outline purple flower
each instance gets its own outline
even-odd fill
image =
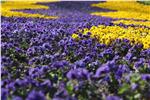
[[[125,57],[126,60],[131,60],[133,56],[133,54],[132,53],[128,53]]]
[[[145,66],[144,65],[144,61],[146,60],[141,58],[140,60],[134,63],[134,66],[137,68]]]
[[[107,95],[106,100],[122,100],[120,97],[116,96],[108,96]]]
[[[58,89],[60,90],[56,92],[54,96],[56,98],[57,97],[64,98],[68,96],[68,94],[67,89],[66,91],[63,87],[62,89]]]
[[[2,88],[1,91],[1,99],[3,100],[7,100],[8,96],[8,89],[6,89]]]
[[[24,100],[22,98],[18,96],[15,96],[14,95],[13,100]]]
[[[141,77],[143,80],[150,80],[150,74],[142,74]]]
[[[99,66],[99,67],[96,71],[95,77],[100,77],[101,75],[102,74],[108,72],[110,69],[108,65],[106,64],[101,65],[103,66]]]
[[[45,48],[43,49],[48,49],[48,51],[51,47],[52,46],[48,43],[44,43],[42,46]]]
[[[52,67],[57,68],[62,68],[69,65],[68,61],[64,60],[60,61],[55,61],[52,65]]]
[[[41,86],[51,87],[51,83],[50,80],[45,80],[45,81],[41,83]]]
[[[88,70],[81,68],[77,68],[79,69],[74,69],[70,70],[67,74],[67,78],[70,79],[80,79],[78,80],[85,79],[89,79],[90,74],[89,74]]]
[[[16,90],[15,85],[15,84],[16,83],[13,82],[9,83],[6,87],[7,89],[15,91]]]
[[[84,61],[82,60],[78,60],[80,61],[76,61],[75,64],[77,67],[81,67],[82,68],[86,67],[86,65]]]
[[[124,73],[129,73],[130,71],[129,67],[126,65],[119,65],[117,70],[115,74],[117,80],[118,79],[119,80],[121,78]]]
[[[85,61],[86,63],[91,61],[91,58],[88,56],[87,55],[84,59],[84,63]]]
[[[132,83],[131,86],[132,90],[134,90],[139,86],[135,83]]]
[[[46,98],[42,92],[41,91],[37,91],[33,90],[34,91],[31,91],[26,99],[27,100],[46,100]]]

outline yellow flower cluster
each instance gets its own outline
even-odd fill
[[[93,4],[92,6],[94,7],[107,8],[105,9],[117,10],[113,12],[93,12],[92,15],[105,16],[115,18],[125,18],[129,20],[122,20],[114,21],[115,25],[116,24],[122,23],[126,25],[132,24],[135,25],[139,25],[143,26],[142,25],[150,27],[150,6],[148,5],[144,5],[139,3],[135,1],[108,1],[104,3]],[[134,21],[131,19],[135,19],[146,20],[148,21]]]
[[[122,18],[133,19],[131,18],[135,19],[146,20],[150,20],[150,14],[146,13],[135,12],[121,11],[117,11],[115,12],[106,12],[108,13],[104,12],[96,12],[92,13],[92,15],[103,16],[115,18]]]
[[[84,34],[88,33],[86,32],[90,32],[92,33],[91,36],[93,38],[97,38],[101,44],[102,43],[109,45],[107,44],[109,44],[116,39],[127,39],[131,41],[131,44],[135,44],[139,43],[143,44],[145,49],[150,48],[150,30],[148,28],[132,27],[125,28],[118,26],[108,26],[101,25],[97,26],[93,26],[89,29],[85,28],[84,30],[78,30]],[[77,38],[77,36],[73,34],[73,38]]]
[[[109,9],[114,10],[118,10],[114,12],[95,12],[91,14],[93,15],[99,15],[115,18],[128,18],[128,19],[132,18],[137,19],[141,19],[150,20],[150,6],[148,5],[144,5],[139,3],[135,1],[108,1],[104,3],[92,4],[93,7],[97,7]]]
[[[57,16],[48,16],[40,14],[31,14],[22,12],[12,11],[15,10],[32,9],[49,9],[49,7],[47,6],[42,5],[38,4],[35,4],[40,0],[30,1],[25,1],[16,0],[12,1],[7,1],[3,3],[2,4],[1,10],[2,14],[2,16],[9,17],[31,17],[44,18],[48,19],[51,18],[49,19],[57,18]],[[53,1],[51,0],[41,0],[42,2],[47,1],[47,2],[49,1]]]
[[[119,20],[112,22],[115,24],[124,23],[126,25],[131,25],[129,24],[137,25],[150,27],[150,21],[141,21],[127,20]]]
[[[77,39],[78,37],[78,35],[76,34],[72,34],[72,38]]]

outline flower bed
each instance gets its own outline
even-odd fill
[[[150,96],[150,45],[149,39],[150,33],[149,27],[145,24],[127,25],[123,23],[113,23],[116,21],[121,19],[115,18],[91,15],[90,13],[95,12],[115,12],[114,9],[110,10],[102,8],[91,7],[91,5],[98,2],[78,2],[60,1],[62,2],[41,3],[37,3],[51,8],[46,10],[40,9],[17,9],[16,12],[22,12],[30,15],[37,13],[40,15],[57,16],[57,19],[47,19],[43,17],[21,16],[5,16],[2,12],[1,35],[1,58],[2,62],[1,73],[1,87],[2,91],[1,98],[3,100],[7,100],[11,99],[16,100],[125,100],[148,100]]]

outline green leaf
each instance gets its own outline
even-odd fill
[[[68,82],[66,88],[66,90],[69,91],[67,92],[71,94],[73,90],[73,84],[70,82]]]
[[[118,93],[121,94],[122,94],[129,90],[130,86],[127,84],[125,84],[120,88]]]
[[[139,93],[134,96],[135,99],[139,99],[141,96],[141,94]]]
[[[141,78],[139,74],[134,74],[131,79],[131,82],[135,83],[138,82]]]

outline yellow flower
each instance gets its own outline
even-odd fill
[[[122,23],[126,25],[131,25],[129,24],[137,25],[150,27],[150,21],[140,21],[126,20],[119,20],[112,22],[116,24]]]
[[[72,38],[76,39],[77,37],[78,39],[78,35],[76,34],[72,34]]]
[[[49,7],[44,5],[36,4],[39,0],[31,1],[33,0],[29,1],[30,0],[26,1],[17,0],[13,0],[11,1],[7,1],[3,3],[2,4],[1,13],[2,11],[2,16],[9,17],[32,17],[43,18],[50,19],[57,18],[57,16],[51,16],[39,14],[31,14],[22,12],[12,11],[15,10],[32,9],[49,9]],[[46,0],[41,0],[43,1],[42,2],[46,1]],[[55,0],[51,0],[52,2],[53,1]],[[50,0],[47,0],[48,1],[50,1]]]
[[[109,44],[113,41],[117,39],[126,39],[130,40],[131,44],[139,44],[139,43],[143,44],[145,49],[150,48],[150,30],[148,28],[132,27],[125,28],[118,26],[108,26],[101,25],[97,26],[93,26],[89,29],[85,28],[87,29],[80,30],[78,30],[84,34],[88,33],[86,32],[91,32],[91,38],[96,38],[98,39],[100,43],[104,43],[108,45]],[[76,38],[77,36],[77,34],[73,34],[74,35],[72,37]]]
[[[92,15],[105,16],[115,18],[125,18],[132,19],[130,18],[145,20],[143,19],[147,20],[150,20],[150,6],[148,5],[144,5],[139,3],[135,1],[108,1],[104,3],[92,4],[93,7],[97,7],[109,9],[113,10],[117,10],[114,12],[96,12],[92,13]]]

